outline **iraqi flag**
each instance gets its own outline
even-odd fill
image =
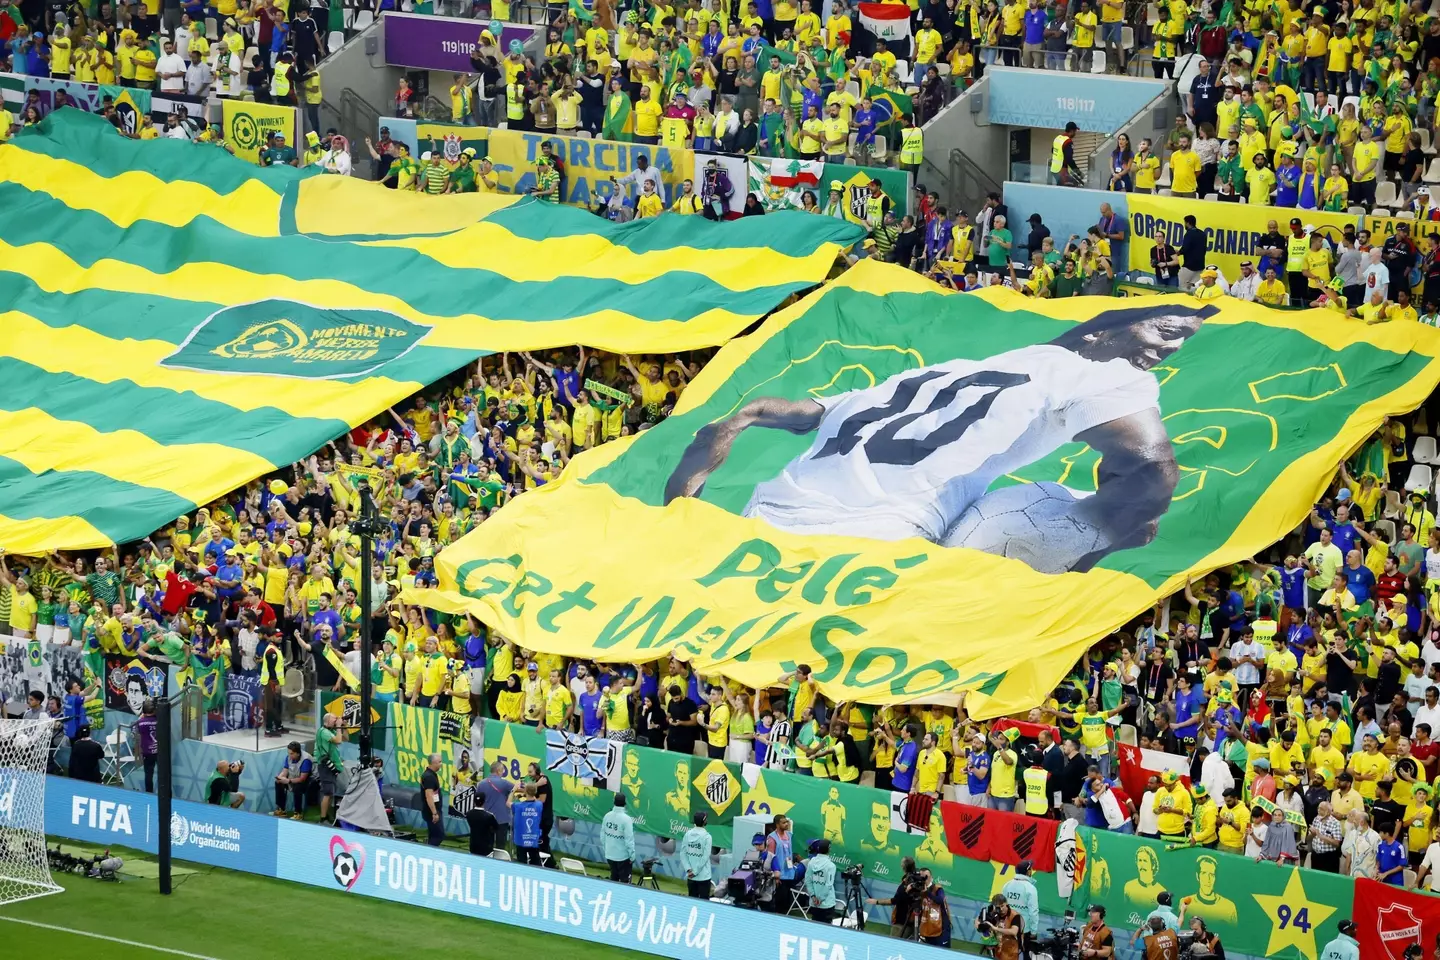
[[[910,10],[908,4],[896,3],[860,3],[858,7],[860,24],[878,39],[884,40],[888,43],[906,39],[911,35]]]
[[[1117,744],[1120,784],[1133,800],[1143,797],[1150,776],[1160,776],[1171,770],[1179,775],[1185,786],[1189,788],[1189,761],[1186,757],[1155,750],[1141,748],[1127,744]]]

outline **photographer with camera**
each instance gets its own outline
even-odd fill
[[[1021,938],[1024,932],[1024,918],[1012,908],[1002,893],[994,896],[987,907],[976,918],[975,927],[997,960],[1018,960],[1021,956]]]
[[[1113,933],[1105,923],[1106,909],[1102,904],[1092,904],[1088,911],[1089,916],[1087,924],[1081,931],[1080,944],[1080,960],[1106,960],[1115,956],[1114,940]]]
[[[916,870],[916,864],[912,857],[901,858],[902,878],[893,896],[886,899],[866,898],[865,903],[870,905],[892,906],[890,921],[891,925],[902,939],[915,939],[914,921],[916,904],[924,892],[923,882]]]
[[[1218,935],[1210,931],[1204,919],[1198,916],[1190,918],[1189,930],[1192,935],[1191,954],[1198,958],[1203,957],[1207,959],[1224,960],[1225,952]],[[1181,916],[1183,920],[1187,904],[1182,902]]]
[[[338,775],[342,766],[338,743],[344,741],[345,733],[340,726],[340,718],[333,714],[326,714],[316,734],[314,753],[314,766],[315,778],[319,788],[321,822],[328,822],[335,799]]]
[[[238,790],[238,779],[245,769],[244,761],[228,761],[222,760],[217,763],[215,772],[208,779],[205,790],[205,802],[212,805],[227,806],[233,809],[241,808],[246,796]]]
[[[1176,931],[1166,926],[1166,921],[1158,916],[1150,916],[1142,930],[1146,934],[1143,939],[1144,956],[1145,960],[1179,960],[1180,942]]]

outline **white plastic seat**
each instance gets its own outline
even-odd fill
[[[1393,207],[1397,205],[1398,193],[1394,182],[1390,180],[1384,180],[1377,184],[1375,205],[1383,207]]]
[[[1418,463],[1433,465],[1440,463],[1440,451],[1437,451],[1436,437],[1422,435],[1415,438],[1414,444],[1411,455],[1413,460]]]
[[[1403,487],[1408,491],[1429,492],[1433,482],[1433,472],[1431,466],[1424,464],[1416,463],[1412,467]]]
[[[561,857],[558,861],[561,872],[583,876],[587,874],[584,863],[578,859],[567,857]]]

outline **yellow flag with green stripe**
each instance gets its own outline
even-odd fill
[[[210,144],[124,140],[100,117],[63,109],[0,148],[0,410],[0,546],[15,552],[94,547],[137,538],[274,468],[302,458],[333,437],[487,352],[582,344],[628,352],[669,352],[722,343],[797,293],[825,279],[841,249],[861,236],[854,227],[816,217],[767,218],[763,231],[744,221],[710,223],[680,216],[618,226],[581,211],[512,197],[402,195],[365,181],[246,164]]]
[[[1042,701],[1094,642],[1197,576],[1251,557],[1296,528],[1347,456],[1388,416],[1415,409],[1440,381],[1440,331],[1411,321],[1366,326],[1329,311],[1283,312],[1230,299],[1204,303],[1184,295],[1035,301],[1003,288],[958,295],[892,265],[866,261],[722,350],[685,392],[673,415],[650,430],[577,456],[559,480],[519,499],[438,556],[439,589],[410,591],[406,599],[453,613],[467,610],[528,649],[622,663],[677,654],[699,670],[763,688],[803,663],[835,701],[903,702],[968,690],[971,713],[984,718],[1026,709]],[[575,544],[604,544],[603,559]]]

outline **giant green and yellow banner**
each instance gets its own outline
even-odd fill
[[[1041,911],[1057,917],[1069,906],[1082,915],[1088,903],[1104,903],[1112,926],[1126,931],[1139,926],[1162,890],[1171,892],[1179,909],[1181,897],[1188,897],[1187,914],[1202,916],[1232,955],[1317,960],[1318,948],[1336,936],[1335,924],[1347,917],[1352,898],[1352,880],[1334,874],[1254,862],[1243,857],[1200,848],[1171,850],[1155,841],[1084,827],[1078,831],[1084,862],[1071,898],[1060,898],[1054,874],[1036,874]],[[1013,867],[999,862],[969,859],[949,849],[937,803],[929,832],[910,831],[897,811],[904,794],[746,765],[737,812],[769,819],[781,814],[793,820],[797,847],[821,836],[831,842],[830,856],[844,869],[858,864],[868,880],[897,883],[902,857],[914,857],[953,896],[985,901],[1014,876]],[[701,803],[695,770],[711,761],[633,744],[620,747],[621,774],[613,778],[639,831],[659,836],[680,837],[689,821],[677,808]],[[544,764],[544,737],[533,728],[490,721],[485,728],[486,762],[504,761],[507,776],[517,780],[531,761]],[[552,777],[555,816],[596,823],[613,807],[613,791],[589,781]],[[734,837],[729,826],[717,826],[712,816],[711,833],[718,847],[748,847],[749,836]]]
[[[1420,324],[1364,326],[1329,312],[1283,313],[1236,301],[1202,304],[1187,296],[1035,302],[1005,289],[949,294],[910,271],[866,261],[721,351],[687,390],[673,415],[650,430],[578,457],[559,481],[521,498],[439,556],[440,587],[411,595],[426,606],[474,614],[527,648],[625,663],[675,653],[701,669],[761,687],[803,662],[835,701],[900,702],[968,689],[973,714],[990,717],[1039,704],[1091,643],[1199,574],[1255,554],[1302,521],[1339,462],[1388,416],[1415,408],[1440,380],[1440,333]]]
[[[99,546],[138,538],[258,476],[306,456],[328,440],[488,351],[584,344],[617,350],[665,352],[721,343],[828,273],[839,249],[862,236],[855,226],[796,213],[767,220],[765,231],[678,215],[638,224],[613,224],[580,210],[511,197],[398,194],[362,180],[247,164],[216,147],[172,140],[127,141],[101,117],[62,109],[0,147],[0,371],[6,386],[0,398],[0,547],[19,553]]]

